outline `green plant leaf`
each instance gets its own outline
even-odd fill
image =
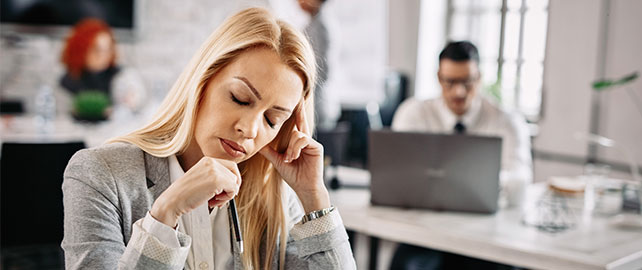
[[[594,82],[592,85],[592,88],[597,91],[602,91],[612,87],[615,86],[627,84],[633,81],[639,77],[638,72],[637,71],[632,73],[617,80],[606,79]]]
[[[619,84],[624,84],[633,81],[638,78],[638,74],[639,73],[635,72],[629,75],[624,77],[617,82]]]
[[[94,90],[85,90],[76,95],[73,102],[74,111],[77,116],[83,118],[98,118],[102,117],[106,108],[109,107],[110,103],[109,97],[103,92]]]

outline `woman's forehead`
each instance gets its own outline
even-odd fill
[[[274,95],[294,101],[288,102],[293,107],[300,100],[303,90],[303,80],[299,74],[293,69],[285,64],[280,58],[277,53],[267,49],[256,49],[245,52],[229,65],[225,73],[225,80],[229,82],[233,82],[244,85],[253,92],[257,93],[260,97],[268,98]]]

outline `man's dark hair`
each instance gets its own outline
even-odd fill
[[[455,42],[449,42],[441,52],[439,55],[439,61],[445,59],[449,59],[457,62],[473,60],[477,63],[481,62],[480,61],[478,51],[475,45],[468,41],[459,41]]]

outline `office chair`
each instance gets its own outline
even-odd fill
[[[405,100],[407,95],[408,81],[407,76],[400,72],[394,71],[389,71],[385,80],[384,90],[385,98],[380,104],[369,104],[363,108],[342,108],[341,115],[338,121],[345,121],[350,123],[350,131],[347,148],[347,165],[355,167],[365,168],[367,163],[368,130],[372,129],[387,128],[391,126],[392,120],[395,113],[400,104]]]
[[[380,113],[383,126],[387,127],[391,126],[392,120],[397,109],[401,103],[405,100],[407,95],[408,79],[406,75],[400,72],[394,71],[389,71],[385,79],[384,95],[385,97],[383,101],[379,106]]]
[[[345,161],[347,150],[347,146],[350,133],[350,123],[346,122],[338,122],[335,128],[330,130],[318,129],[315,134],[315,139],[324,146],[324,156],[330,158],[330,162],[329,167],[335,168],[340,165],[343,165]],[[340,186],[336,173],[329,183],[331,188],[335,189]]]
[[[60,264],[62,255],[59,247],[63,237],[63,213],[62,190],[63,173],[70,158],[77,151],[85,147],[84,142],[71,142],[67,143],[3,143],[0,158],[0,244],[2,252],[2,260],[3,268],[10,269],[43,269]]]

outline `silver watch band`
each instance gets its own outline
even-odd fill
[[[328,214],[332,212],[335,208],[336,207],[332,206],[331,207],[319,210],[313,211],[304,215],[302,219],[301,224],[303,224],[312,220],[319,218]]]

